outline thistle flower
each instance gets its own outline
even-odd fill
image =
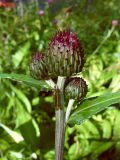
[[[118,25],[118,20],[112,20],[112,26],[115,27]]]
[[[52,4],[54,0],[46,0],[48,4]]]
[[[83,67],[84,63],[84,54],[83,49],[81,46],[80,40],[78,38],[76,34],[69,30],[66,30],[58,32],[55,36],[54,36],[50,42],[48,51],[46,57],[47,64],[49,69],[49,74],[50,72],[51,77],[64,76],[70,76],[81,71]]]
[[[43,16],[45,13],[45,11],[43,10],[41,10],[37,13],[41,16]]]
[[[45,60],[44,62],[44,57],[42,53],[37,53],[39,52],[35,53],[32,55],[31,61],[29,66],[30,68],[30,72],[32,77],[39,80],[44,79],[48,79],[48,73],[46,67]]]
[[[80,101],[86,96],[88,89],[87,85],[85,80],[79,77],[72,77],[68,79],[66,83],[65,90],[65,98],[68,99],[75,99],[76,101]]]

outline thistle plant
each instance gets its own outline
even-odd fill
[[[90,118],[94,115],[102,111],[113,104],[120,103],[120,91],[112,93],[107,92],[102,95],[98,96],[98,93],[93,96],[85,99],[84,98],[87,93],[87,84],[83,78],[78,77],[78,73],[82,71],[84,64],[84,54],[83,49],[79,40],[76,34],[75,34],[69,30],[65,30],[57,33],[51,40],[48,47],[47,51],[44,53],[38,52],[33,54],[29,65],[31,76],[21,74],[11,73],[0,73],[0,79],[8,78],[30,86],[36,87],[42,91],[47,90],[52,90],[53,92],[55,111],[56,122],[55,127],[55,160],[62,160],[64,151],[64,136],[67,125],[73,127],[75,124],[80,125],[86,120]],[[22,123],[19,127],[20,131],[21,132],[13,131],[4,125],[5,124],[0,123],[0,127],[2,127],[14,140],[17,144],[21,146],[22,142],[26,142],[26,146],[29,142],[30,147],[34,152],[32,155],[35,159],[40,158],[35,153],[35,149],[37,151],[39,146],[38,143],[38,139],[40,135],[39,127],[36,128],[37,122],[35,126],[31,117],[31,106],[26,97],[11,83],[4,81],[6,85],[10,87],[15,95],[12,104],[15,103],[15,107],[20,105],[20,113],[21,111],[21,105],[20,101],[17,101],[16,97],[20,97],[21,102],[25,104],[26,109],[23,109],[23,116],[19,115],[19,111],[17,118],[21,121],[22,119]],[[111,75],[114,77],[116,74],[118,64],[111,68],[114,70],[103,70],[102,76],[107,75],[111,80]],[[114,27],[118,23],[114,22]],[[114,128],[114,133],[116,133],[116,128]],[[25,115],[26,120],[22,118]],[[28,137],[28,132],[25,131],[30,131]],[[10,105],[11,103],[11,96],[10,99]],[[104,82],[106,83],[106,78]],[[119,113],[117,117],[119,118]],[[113,141],[113,145],[115,144]],[[3,90],[4,93],[4,87]]]
[[[54,35],[49,44],[46,54],[36,53],[33,55],[30,63],[30,67],[31,75],[35,78],[39,80],[42,79],[50,79],[46,81],[50,86],[51,86],[53,90],[55,109],[56,124],[55,133],[55,159],[58,160],[63,160],[64,142],[64,135],[66,127],[67,122],[69,118],[72,108],[73,105],[74,107],[74,102],[80,102],[85,96],[87,92],[87,86],[85,80],[79,77],[72,77],[74,74],[74,76],[78,73],[82,71],[84,63],[84,52],[81,43],[76,34],[69,30],[65,30],[59,32]],[[64,102],[64,98],[68,100],[69,102],[65,112]],[[54,79],[55,79],[58,78],[56,85],[53,80]]]
[[[24,8],[22,4],[21,5],[22,0],[16,0],[20,2],[16,7],[19,16],[9,8],[0,13],[1,30],[0,35],[1,39],[0,44],[1,47],[0,52],[0,120],[0,159],[54,159],[58,160],[63,159],[64,143],[64,135],[67,129],[65,144],[65,159],[73,160],[76,159],[81,159],[102,157],[102,152],[109,153],[111,146],[115,154],[112,155],[111,159],[119,158],[119,140],[120,126],[119,128],[120,116],[119,106],[120,100],[120,67],[119,54],[120,50],[119,45],[119,29],[117,20],[113,20],[111,24],[110,23],[111,18],[109,13],[107,18],[106,25],[102,20],[92,26],[94,19],[88,22],[92,24],[86,23],[88,18],[89,21],[89,13],[85,18],[86,22],[84,22],[80,25],[82,17],[84,17],[84,9],[81,8],[80,18],[74,14],[66,20],[68,13],[62,19],[58,19],[60,26],[65,23],[69,24],[72,20],[74,24],[73,28],[77,28],[79,31],[83,30],[84,43],[88,42],[89,46],[85,49],[90,51],[87,56],[87,67],[89,71],[85,73],[89,86],[89,91],[87,98],[83,99],[87,93],[87,85],[81,74],[82,73],[85,61],[84,51],[78,36],[70,30],[59,31],[52,37],[45,52],[35,53],[32,55],[29,67],[30,71],[30,75],[26,75],[23,73],[28,73],[27,65],[29,53],[31,48],[35,48],[40,41],[44,43],[38,45],[40,49],[48,38],[49,33],[54,27],[57,28],[56,21],[55,25],[50,22],[54,21],[54,14],[49,15],[49,10],[54,9],[57,3],[53,3],[50,7],[46,0],[47,10],[42,10],[39,13],[39,8],[33,4]],[[116,6],[111,7],[107,2],[101,1],[100,6],[94,2],[93,9],[95,5],[100,12],[104,7],[105,11],[101,16],[97,17],[97,19],[103,18],[108,10],[113,11],[117,10]],[[55,118],[49,116],[53,116],[53,108],[50,108],[52,99],[48,97],[44,99],[37,96],[44,96],[48,90],[47,94],[53,94],[55,113]],[[53,158],[53,152],[50,151],[53,149],[53,129],[54,119],[56,123],[55,136],[55,158]],[[79,5],[74,8],[76,13],[80,10]],[[87,120],[94,115],[100,113],[99,116],[94,116],[92,120]],[[101,35],[97,34],[97,30],[101,30]],[[86,33],[93,33],[92,35],[87,37]],[[44,15],[44,11],[48,12],[43,17],[39,17]],[[108,111],[99,113],[108,108]],[[80,125],[86,121],[89,121],[81,126]],[[34,44],[31,38],[35,39]],[[5,24],[5,19],[7,19],[7,24]],[[91,29],[87,32],[86,27],[87,28]],[[74,142],[70,139],[74,137]],[[77,4],[74,0],[72,3]],[[118,154],[118,158],[114,156]],[[66,7],[69,4],[65,3]],[[97,42],[95,43],[92,39],[93,39]],[[94,13],[90,14],[94,16]],[[3,73],[7,71],[9,73]],[[39,35],[39,30],[41,34]],[[39,105],[44,105],[39,107]]]

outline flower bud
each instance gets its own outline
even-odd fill
[[[66,30],[64,31],[58,32],[52,39],[49,45],[49,48],[46,56],[46,60],[49,70],[49,74],[50,72],[51,77],[64,76],[66,76],[67,77],[79,72],[82,70],[84,63],[84,54],[83,49],[81,46],[81,44],[76,34],[70,31],[70,30]]]
[[[87,85],[85,80],[79,77],[72,77],[68,79],[65,86],[65,98],[68,99],[75,99],[76,101],[80,101],[86,96],[88,89]]]
[[[43,10],[41,10],[37,13],[41,16],[43,16],[45,13],[45,11]]]
[[[38,53],[33,54],[31,60],[29,67],[30,68],[30,72],[32,77],[39,80],[44,79],[48,79],[48,72],[46,68],[46,64],[45,63],[43,54],[36,52]]]
[[[112,20],[112,26],[115,27],[118,25],[118,20]]]
[[[55,1],[53,0],[47,0],[47,2],[49,5],[53,3]]]

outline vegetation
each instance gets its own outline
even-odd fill
[[[80,38],[85,50],[86,62],[82,73],[78,74],[87,81],[88,91],[86,98],[81,102],[83,103],[77,105],[77,109],[73,108],[71,116],[68,122],[68,126],[66,130],[64,148],[65,148],[64,157],[65,160],[95,160],[112,159],[119,160],[120,154],[120,111],[119,107],[120,99],[120,29],[118,19],[120,20],[119,1],[115,0],[95,1],[80,1],[75,0],[75,4],[64,3],[64,6],[57,11],[52,12],[52,4],[48,5],[47,2],[43,15],[39,10],[38,6],[34,5],[24,6],[24,13],[21,17],[18,10],[10,8],[0,8],[0,160],[30,160],[34,159],[47,160],[53,160],[55,155],[54,148],[54,130],[55,118],[52,93],[49,86],[42,80],[38,81],[30,77],[29,69],[28,65],[33,52],[37,52],[46,51],[51,37],[56,31],[68,28],[77,33]]]

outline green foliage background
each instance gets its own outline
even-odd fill
[[[0,8],[0,73],[20,73],[29,75],[29,69],[28,65],[32,52],[41,51],[45,52],[49,41],[53,34],[60,29],[63,29],[67,27],[71,29],[78,34],[84,47],[86,55],[86,63],[83,72],[79,74],[86,79],[89,89],[87,96],[93,98],[111,92],[115,92],[120,90],[120,28],[119,24],[113,30],[111,21],[115,19],[120,20],[120,12],[119,8],[120,2],[116,0],[94,1],[84,1],[75,1],[71,12],[67,12],[69,4],[65,3],[63,8],[54,14],[51,13],[52,6],[46,5],[44,17],[38,14],[38,8],[34,5],[24,6],[24,14],[22,17],[18,15],[14,9],[10,9]],[[54,160],[54,121],[55,123],[53,100],[51,94],[48,90],[45,97],[41,92],[42,88],[31,87],[15,81],[11,81],[4,79],[0,79],[0,160],[30,160],[34,159],[47,160]],[[120,160],[120,114],[119,103],[111,106],[106,110],[94,116],[89,120],[88,120],[81,125],[76,125],[73,127],[68,127],[65,136],[65,155],[64,159],[69,160],[97,160],[110,159]],[[58,24],[54,23],[57,19]],[[97,47],[99,51],[95,52]]]

